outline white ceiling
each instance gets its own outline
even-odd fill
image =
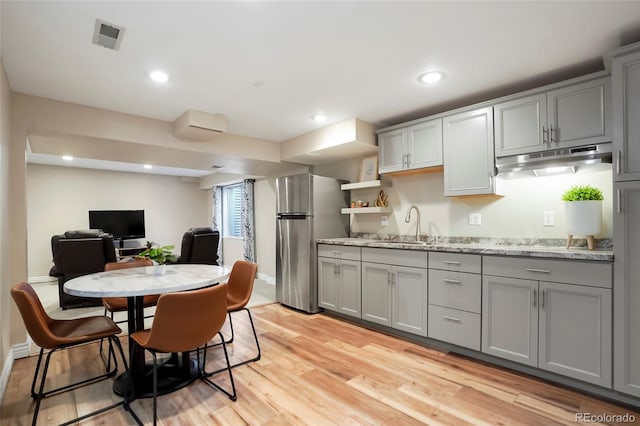
[[[225,115],[229,133],[280,142],[315,129],[355,117],[382,126],[420,117],[430,113],[602,69],[602,55],[612,49],[640,39],[640,2],[519,2],[279,1],[135,1],[123,2],[89,1],[1,1],[1,57],[13,91],[173,122],[187,108]],[[95,18],[126,28],[119,52],[105,49],[91,43]],[[417,82],[418,74],[432,68],[443,70],[448,75],[438,86],[426,86]],[[171,76],[167,85],[159,86],[146,77],[154,68],[162,68]],[[328,115],[328,121],[319,125],[309,118],[320,111]]]

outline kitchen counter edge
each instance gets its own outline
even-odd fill
[[[374,240],[358,238],[325,238],[315,240],[319,244],[323,244],[381,248],[426,251],[493,255],[514,256],[548,258],[613,262],[613,251],[603,249],[589,250],[585,248],[576,248],[524,246],[511,246],[505,245],[495,246],[476,244],[463,244],[431,243],[423,245],[412,243],[405,243],[397,241]]]

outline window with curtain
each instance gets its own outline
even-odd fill
[[[241,184],[225,186],[222,189],[223,202],[222,209],[222,214],[223,218],[222,222],[223,226],[222,235],[224,237],[242,237],[242,220],[243,190],[243,185]]]

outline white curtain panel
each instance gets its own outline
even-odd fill
[[[242,232],[244,255],[245,261],[255,262],[255,245],[254,212],[254,179],[245,179],[243,182],[242,224]]]
[[[218,245],[218,263],[222,265],[223,259],[222,229],[222,186],[214,186],[212,190],[213,205],[213,209],[212,226],[213,230],[218,231],[220,235],[220,241]]]

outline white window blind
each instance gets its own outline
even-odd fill
[[[222,207],[223,219],[223,237],[242,237],[241,229],[242,225],[242,210],[243,188],[241,184],[224,186],[223,189],[223,203]]]

